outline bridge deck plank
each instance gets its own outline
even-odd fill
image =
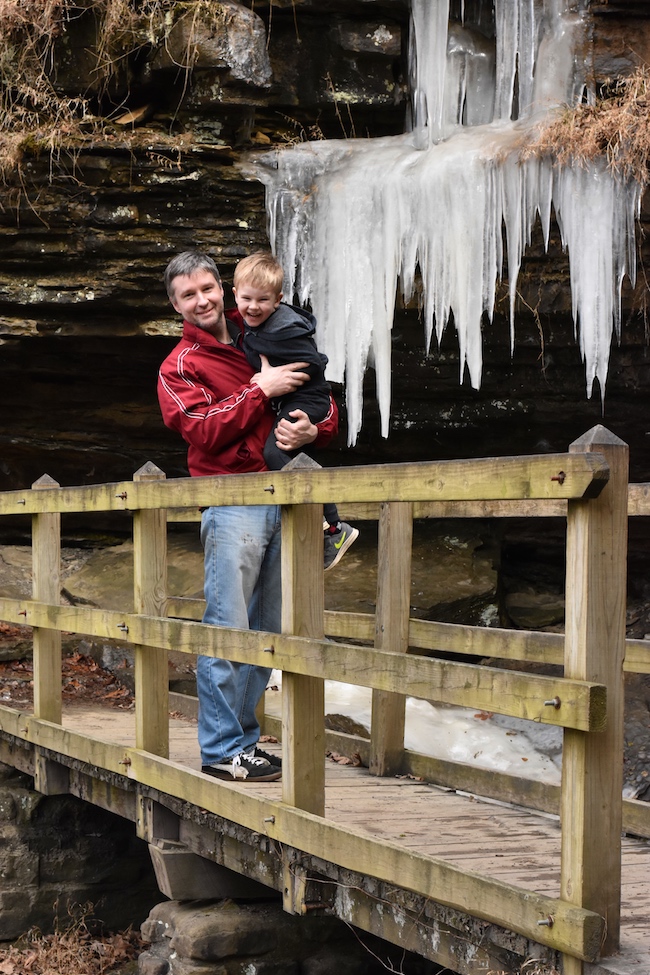
[[[410,778],[370,776],[367,769],[326,760],[326,818],[400,844],[413,851],[443,859],[459,867],[554,897],[560,893],[560,832],[557,817],[470,796]],[[625,951],[619,957],[600,962],[593,975],[627,973],[626,957],[644,959],[650,972],[650,842],[629,837],[623,839],[622,942]],[[133,747],[135,743],[135,719],[132,711],[74,706],[65,708],[63,720],[65,727]],[[191,768],[200,769],[196,721],[176,716],[170,718],[170,758]],[[282,799],[281,782],[241,784],[277,801]],[[264,744],[268,751],[280,754],[280,745]]]

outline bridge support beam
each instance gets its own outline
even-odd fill
[[[36,791],[47,796],[70,794],[70,771],[68,767],[50,759],[37,749],[34,764],[34,787]]]
[[[148,845],[157,882],[161,892],[171,899],[179,901],[237,899],[259,899],[270,898],[277,899],[277,893],[261,884],[193,852],[181,842],[170,840],[159,840]]]

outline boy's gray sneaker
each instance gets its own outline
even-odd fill
[[[324,572],[336,566],[345,553],[354,542],[359,535],[359,530],[344,522],[340,522],[335,532],[326,531],[324,535]]]
[[[229,779],[235,781],[244,781],[248,780],[260,782],[277,780],[282,774],[281,768],[274,765],[264,758],[243,752],[224,762],[201,766],[203,773],[219,778]]]

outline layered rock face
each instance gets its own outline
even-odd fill
[[[171,476],[186,474],[184,445],[161,422],[154,390],[158,365],[174,343],[179,328],[162,286],[163,267],[177,251],[197,246],[215,255],[227,283],[238,258],[268,243],[263,186],[243,176],[237,165],[248,150],[313,138],[375,137],[403,132],[409,99],[407,0],[281,0],[242,3],[226,0],[209,5],[180,3],[136,25],[108,81],[98,82],[98,24],[91,9],[69,19],[53,45],[49,70],[57,91],[70,97],[84,94],[93,111],[109,120],[105,137],[91,146],[75,143],[66,151],[28,155],[0,188],[0,488],[23,488],[45,472],[64,485],[128,478],[149,459]],[[345,429],[322,458],[327,465],[401,461],[561,450],[599,421],[630,444],[633,480],[650,480],[650,444],[646,423],[650,365],[646,323],[647,209],[642,209],[638,286],[625,292],[621,346],[612,351],[603,415],[599,390],[586,400],[583,367],[574,336],[567,259],[555,234],[547,254],[541,239],[533,241],[520,274],[517,342],[511,358],[506,300],[498,300],[495,317],[484,333],[484,380],[479,392],[459,380],[458,351],[452,327],[439,348],[426,355],[416,307],[400,308],[393,332],[393,405],[390,437],[380,437],[371,370],[367,374],[363,430],[354,449],[345,447]],[[591,4],[589,60],[596,84],[627,74],[641,61],[650,62],[650,20],[644,3]]]
[[[0,927],[0,943],[20,938],[32,926],[44,932],[52,931],[53,915],[63,920],[81,905],[89,904],[109,930],[123,929],[144,920],[160,896],[155,880],[147,845],[135,836],[128,821],[69,795],[45,797],[34,790],[31,778],[4,764],[0,764],[0,824],[2,877]]]

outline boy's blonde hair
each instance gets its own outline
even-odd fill
[[[283,280],[284,276],[282,267],[271,252],[258,251],[241,260],[235,268],[233,279],[233,285],[237,290],[244,281],[255,287],[267,288],[277,295],[282,292]]]

